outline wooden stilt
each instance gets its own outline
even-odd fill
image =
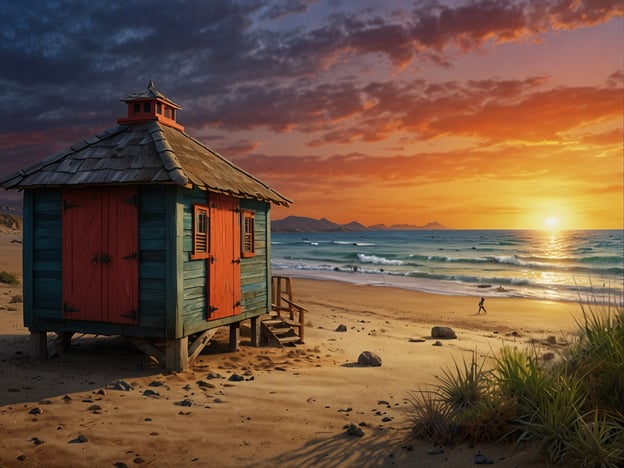
[[[165,364],[166,369],[172,371],[180,371],[188,369],[189,365],[188,354],[188,337],[177,339],[169,339],[166,341]]]
[[[261,344],[261,329],[260,318],[261,317],[257,316],[250,319],[251,325],[251,345],[258,348]]]
[[[231,352],[238,351],[239,347],[240,337],[240,322],[230,324],[229,343],[229,349]]]
[[[30,347],[29,351],[31,359],[40,360],[47,359],[47,331],[30,331]]]

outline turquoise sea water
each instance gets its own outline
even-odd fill
[[[294,276],[332,279],[356,283],[386,285],[439,294],[455,294],[481,296],[522,297],[547,300],[584,301],[589,297],[593,300],[622,303],[624,286],[624,230],[558,231],[478,230],[420,231],[380,231],[305,233],[273,233],[272,238],[272,265],[274,274],[288,274]]]

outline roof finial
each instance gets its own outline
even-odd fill
[[[151,79],[148,84],[148,90],[154,90],[156,86],[155,85],[155,84]]]

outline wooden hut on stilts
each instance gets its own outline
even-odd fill
[[[291,201],[184,132],[176,117],[182,108],[158,91],[150,81],[147,90],[124,98],[128,112],[115,126],[0,180],[2,188],[24,190],[24,237],[23,241],[24,321],[31,334],[31,356],[44,359],[48,353],[47,332],[56,332],[56,342],[68,346],[74,333],[123,336],[171,370],[186,369],[220,326],[230,326],[230,348],[237,348],[241,321],[250,320],[252,345],[260,344],[260,317],[271,311],[270,204],[289,206]]]

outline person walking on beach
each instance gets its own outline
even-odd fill
[[[486,315],[487,313],[487,311],[484,306],[484,301],[485,301],[484,297],[481,297],[481,299],[478,305],[479,307],[477,315],[481,315],[480,314],[482,310]]]

